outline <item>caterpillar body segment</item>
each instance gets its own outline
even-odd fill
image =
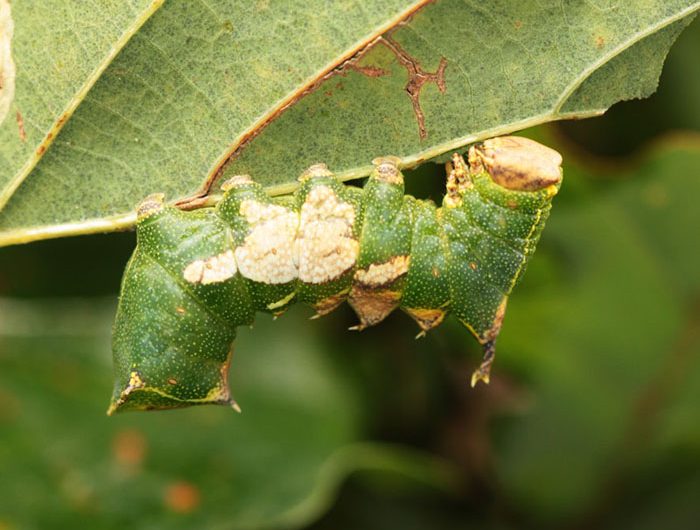
[[[484,346],[484,360],[471,379],[487,381],[508,298],[534,250],[561,180],[561,157],[554,151],[525,138],[507,137],[489,140],[470,149],[468,166],[458,154],[453,157],[447,182],[447,191],[440,207],[404,194],[404,185],[397,158],[388,157],[375,160],[375,168],[363,189],[343,185],[322,165],[313,166],[300,177],[301,185],[291,198],[271,198],[248,176],[233,177],[223,185],[224,197],[217,207],[186,213],[164,204],[162,196],[150,196],[138,207],[137,246],[125,273],[113,337],[116,382],[109,413],[132,409],[162,409],[209,403],[234,405],[226,379],[236,327],[251,324],[257,311],[281,315],[292,303],[308,303],[321,316],[347,300],[359,317],[358,330],[377,324],[398,307],[415,319],[422,334],[440,324],[447,314],[453,313]]]

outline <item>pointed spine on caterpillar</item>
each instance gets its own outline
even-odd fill
[[[172,408],[209,403],[236,405],[229,393],[227,374],[236,327],[252,324],[256,311],[280,315],[297,301],[312,306],[320,317],[347,300],[359,317],[358,330],[377,324],[398,307],[412,317],[420,328],[419,336],[438,326],[450,312],[465,325],[483,346],[484,356],[470,383],[487,382],[508,298],[534,250],[561,182],[561,157],[557,152],[525,138],[501,136],[471,147],[467,163],[456,153],[448,167],[447,190],[440,207],[404,194],[404,184],[397,157],[376,158],[373,171],[363,189],[342,184],[323,164],[314,165],[301,175],[299,189],[290,197],[272,198],[248,176],[236,176],[223,183],[224,198],[216,207],[187,213],[164,204],[163,195],[148,196],[138,208],[137,246],[125,272],[113,338],[116,382],[109,413],[123,410]]]

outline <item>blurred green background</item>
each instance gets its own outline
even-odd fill
[[[188,528],[437,529],[586,528],[689,529],[700,527],[700,207],[700,20],[696,20],[671,50],[657,94],[648,100],[620,103],[599,119],[551,125],[526,132],[563,152],[566,177],[538,251],[509,305],[491,385],[468,389],[468,376],[479,361],[478,347],[466,331],[452,321],[416,342],[416,326],[398,312],[381,325],[357,335],[345,331],[355,320],[347,306],[321,321],[306,322],[312,311],[297,307],[275,322],[263,316],[238,338],[231,376],[232,390],[244,413],[214,407],[157,413],[104,416],[111,389],[110,329],[120,277],[134,243],[133,233],[75,238],[0,249],[0,530],[71,528]],[[408,175],[409,192],[439,199],[444,183],[443,168],[429,163]]]

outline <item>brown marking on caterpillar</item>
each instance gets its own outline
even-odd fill
[[[471,381],[470,383],[472,388],[480,381],[482,381],[486,384],[489,384],[490,380],[490,373],[491,367],[495,358],[495,340],[492,340],[484,343],[484,352],[482,361],[480,365],[472,374]]]
[[[420,102],[420,93],[426,83],[435,83],[441,93],[446,93],[446,87],[444,73],[447,65],[447,61],[445,57],[441,57],[437,70],[434,72],[429,72],[425,71],[415,58],[411,57],[401,46],[388,35],[381,38],[381,42],[394,53],[399,63],[407,70],[408,76],[408,80],[405,89],[410,99],[418,124],[420,140],[427,138],[427,133],[425,125],[425,117]]]
[[[237,271],[236,261],[232,250],[228,250],[220,254],[204,259],[197,260],[189,264],[183,271],[183,277],[187,282],[192,283],[206,285],[214,283],[221,283],[233,277]]]
[[[446,316],[447,312],[441,309],[417,308],[403,308],[405,312],[411,316],[421,328],[422,332],[426,332],[440,325]]]
[[[471,386],[474,387],[479,381],[483,381],[486,385],[490,383],[490,373],[491,367],[495,359],[495,343],[502,326],[508,300],[508,297],[504,297],[496,311],[492,327],[485,333],[483,338],[479,338],[484,350],[482,361],[477,369],[473,372],[471,380]]]
[[[500,332],[503,322],[508,301],[508,297],[504,297],[496,311],[493,323],[490,329],[485,333],[484,338],[486,342],[490,341],[494,341]]]
[[[176,313],[180,314],[178,315],[182,315],[186,314],[186,311],[184,307],[177,306],[175,310],[176,310]]]
[[[387,317],[392,311],[398,307],[402,293],[386,289],[381,289],[373,288],[361,283],[353,284],[352,289],[348,298],[348,302],[354,310],[360,320],[361,323],[348,329],[359,331],[379,323]]]
[[[174,386],[175,385],[178,383],[176,379],[172,378],[168,378],[167,381],[167,383]]]
[[[485,169],[490,175],[494,182],[508,189],[519,191],[536,191],[560,183],[562,176],[561,168],[562,156],[556,151],[527,138],[510,136],[490,139],[469,148],[469,164],[472,172],[480,172]]]
[[[390,289],[393,283],[408,272],[411,256],[401,255],[393,258],[386,262],[377,264],[371,264],[368,268],[357,270],[354,275],[354,281],[348,299],[349,304],[353,307],[360,320],[360,324],[350,329],[361,330],[380,322],[398,307],[402,292]]]
[[[335,295],[330,296],[318,302],[314,305],[314,309],[316,310],[316,314],[311,317],[311,319],[316,319],[329,313],[333,311],[338,307],[345,301],[347,293],[343,292]]]

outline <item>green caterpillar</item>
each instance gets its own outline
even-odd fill
[[[508,297],[534,250],[562,179],[560,154],[524,137],[500,137],[471,147],[467,165],[460,155],[453,155],[442,207],[405,195],[402,175],[393,157],[379,158],[364,188],[343,185],[322,165],[314,165],[300,177],[300,186],[292,197],[271,198],[249,176],[236,176],[223,184],[224,197],[216,207],[187,212],[165,205],[161,194],[147,197],[138,208],[137,246],[125,272],[113,336],[116,381],[109,413],[132,409],[163,409],[210,403],[237,406],[230,395],[227,379],[231,348],[238,326],[251,325],[257,311],[281,314],[294,302],[306,303],[323,316],[347,299],[359,317],[358,330],[378,323],[398,307],[415,319],[423,334],[439,324],[450,311],[470,330],[484,347],[484,359],[472,377],[472,386],[481,379],[487,384]]]

